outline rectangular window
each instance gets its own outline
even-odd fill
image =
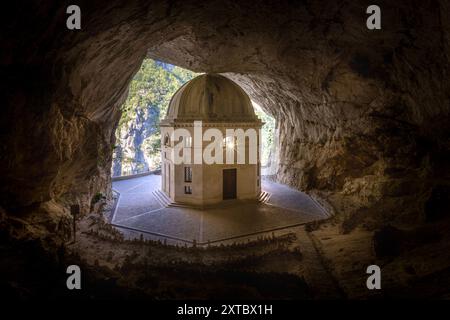
[[[184,167],[184,181],[187,182],[192,182],[192,168],[190,167]]]
[[[189,148],[192,147],[192,137],[185,137],[185,147]]]
[[[184,193],[187,194],[192,194],[192,190],[191,186],[185,186],[184,189]]]

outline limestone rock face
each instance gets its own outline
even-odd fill
[[[149,167],[145,158],[143,148],[145,139],[159,130],[159,111],[156,107],[149,105],[142,108],[136,108],[134,117],[121,126],[118,126],[116,136],[121,141],[116,141],[113,160],[112,176],[119,176],[129,174],[138,174],[144,172],[149,171]],[[126,163],[125,159],[129,158],[132,159],[131,163]]]
[[[6,19],[0,55],[4,85],[1,90],[6,103],[0,118],[2,133],[0,167],[2,180],[0,198],[7,217],[26,217],[50,202],[60,206],[61,210],[46,209],[46,214],[65,216],[68,204],[79,203],[85,213],[89,209],[92,198],[99,192],[108,196],[114,131],[120,116],[119,107],[125,97],[130,80],[145,56],[161,60],[200,72],[222,73],[242,86],[250,96],[277,119],[279,135],[279,155],[278,180],[302,190],[318,193],[333,205],[348,227],[368,219],[375,225],[385,222],[416,222],[423,219],[423,209],[433,190],[449,183],[450,136],[449,101],[450,13],[447,1],[378,1],[382,11],[382,30],[369,31],[365,26],[367,1],[336,1],[325,4],[321,1],[269,1],[265,3],[245,1],[136,1],[114,0],[106,2],[91,1],[82,3],[82,30],[66,30],[66,5],[57,0],[13,5]]]

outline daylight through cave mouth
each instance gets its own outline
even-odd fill
[[[377,261],[396,271],[389,278],[407,279],[418,284],[431,273],[438,279],[448,279],[449,259],[442,252],[448,252],[449,158],[450,117],[449,112],[449,32],[448,5],[442,0],[418,2],[411,6],[408,1],[383,2],[383,30],[368,30],[364,23],[367,5],[365,0],[331,2],[325,7],[317,1],[265,1],[261,3],[214,0],[198,5],[198,1],[134,1],[112,0],[102,6],[83,1],[82,30],[67,30],[65,6],[59,4],[15,3],[4,21],[17,33],[5,32],[1,61],[6,85],[2,88],[5,98],[5,107],[0,118],[2,139],[0,209],[2,233],[10,243],[33,240],[47,250],[55,251],[71,241],[77,217],[89,228],[85,219],[98,218],[111,201],[111,172],[117,129],[130,120],[122,114],[121,105],[127,105],[127,93],[138,89],[133,80],[146,57],[198,73],[223,75],[241,87],[256,104],[276,121],[274,128],[275,164],[271,181],[297,192],[303,191],[334,215],[332,221],[310,224],[297,235],[310,235],[320,247],[321,261],[328,261],[338,277],[353,277],[362,266]],[[222,237],[219,228],[214,236],[207,230],[190,232],[186,223],[176,230],[184,240],[204,242]],[[157,153],[142,164],[119,169],[121,175],[157,167]],[[158,139],[144,141],[139,138],[126,143],[145,147],[133,160],[145,158],[146,149],[157,150]],[[241,225],[257,225],[258,219],[247,219]],[[122,216],[115,222],[132,221],[136,218]],[[345,288],[346,292],[357,295],[359,288]],[[362,283],[354,278],[342,284]],[[288,203],[287,197],[279,197],[280,204]],[[143,110],[132,117],[147,116]],[[156,85],[150,88],[157,91],[165,87]],[[405,284],[397,282],[395,290]],[[146,225],[152,225],[150,214]]]
[[[170,64],[145,58],[139,70],[130,82],[127,98],[120,109],[121,115],[115,134],[115,142],[112,164],[112,177],[138,174],[161,169],[161,138],[159,126],[167,111],[167,107],[173,94],[185,83],[196,75],[193,72]]]
[[[116,130],[111,172],[112,177],[134,175],[161,170],[161,135],[159,127],[160,122],[165,116],[167,112],[167,107],[174,93],[183,85],[197,75],[197,73],[166,63],[147,58],[143,61],[139,70],[130,82],[127,97],[121,108],[121,116]],[[261,133],[261,165],[264,175],[271,175],[276,174],[276,150],[274,142],[275,134],[275,119],[264,111],[258,103],[251,101],[256,114],[263,122]]]
[[[178,240],[190,244],[194,241],[199,245],[221,242],[231,239],[241,239],[253,234],[265,233],[282,228],[305,223],[306,219],[299,210],[305,210],[319,219],[323,218],[323,211],[304,194],[263,179],[272,178],[276,172],[275,121],[234,82],[222,76],[211,74],[200,75],[164,62],[145,59],[130,84],[127,99],[121,107],[122,116],[117,127],[112,169],[112,186],[116,196],[116,206],[107,215],[108,220],[121,231],[132,230],[146,236],[152,235],[167,240]],[[243,203],[225,206],[228,218],[234,215],[233,224],[223,222],[220,226],[211,217],[224,215],[219,209],[223,206],[222,200],[256,200],[250,205]],[[185,130],[202,119],[206,127],[202,128],[199,149],[195,130],[185,137],[176,135],[177,130]],[[203,164],[193,163],[193,154],[184,154],[182,163],[174,165],[174,154],[189,152],[200,149]],[[176,222],[166,223],[163,218],[169,213],[177,216]],[[283,210],[292,210],[291,214],[280,213],[275,209],[283,202]],[[175,132],[168,133],[166,127],[173,118]],[[180,233],[179,224],[195,227]],[[260,210],[271,211],[273,219],[267,219]],[[230,171],[234,171],[233,181],[225,174]],[[175,204],[188,209],[171,209]],[[207,160],[208,155],[215,155],[212,163]],[[252,224],[246,223],[246,219],[254,220]],[[221,136],[208,136],[212,132]],[[204,211],[194,213],[199,207]],[[248,124],[255,124],[256,131]],[[272,207],[263,207],[266,202]],[[182,149],[175,151],[181,143]],[[217,153],[223,153],[218,159]],[[201,230],[198,235],[195,229]],[[198,221],[195,216],[202,217]]]
[[[7,114],[2,120],[5,142],[4,164],[1,168],[4,181],[1,194],[3,206],[7,211],[47,214],[56,218],[67,216],[67,208],[77,203],[85,214],[92,209],[92,200],[109,196],[112,158],[116,129],[121,117],[120,107],[125,100],[130,82],[146,57],[200,72],[223,74],[240,85],[260,107],[277,120],[277,156],[276,181],[313,194],[344,216],[346,232],[368,219],[372,230],[387,223],[422,223],[426,218],[423,208],[434,190],[445,187],[435,178],[445,171],[445,138],[448,132],[445,89],[435,93],[425,83],[444,83],[445,49],[439,41],[426,35],[440,29],[435,23],[438,10],[415,12],[419,21],[428,21],[413,38],[403,39],[404,24],[395,17],[404,13],[402,6],[393,5],[383,18],[398,37],[375,37],[360,27],[358,12],[366,8],[356,3],[343,24],[346,30],[355,30],[355,36],[350,40],[334,28],[322,30],[316,22],[310,23],[311,17],[322,16],[319,8],[311,7],[306,12],[303,4],[292,5],[289,15],[305,17],[295,22],[288,19],[282,3],[270,5],[256,16],[237,21],[225,27],[220,23],[235,16],[235,11],[248,12],[248,7],[243,4],[228,6],[219,14],[213,4],[198,9],[189,2],[167,7],[155,3],[144,9],[134,2],[114,17],[108,7],[88,10],[83,20],[88,33],[53,30],[65,44],[57,48],[47,35],[42,38],[37,28],[29,36],[44,40],[42,50],[27,58],[24,44],[13,37],[7,39],[16,50],[4,58],[11,63],[7,76],[10,85]],[[418,42],[433,65],[426,69],[421,66],[423,54],[404,46],[405,42]],[[25,72],[28,65],[52,66],[51,70],[38,69],[30,75]],[[324,18],[340,14],[340,5],[330,5]],[[20,79],[31,77],[34,84],[24,89]],[[119,28],[116,17],[127,22],[127,27]],[[58,23],[64,20],[64,14],[54,16]],[[147,20],[147,12],[152,12],[153,22]],[[29,166],[40,158],[42,165]],[[282,34],[276,31],[285,27],[289,31]],[[158,20],[169,12],[174,16]]]

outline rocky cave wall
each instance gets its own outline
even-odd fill
[[[424,206],[433,189],[449,183],[449,44],[450,26],[449,5],[444,1],[379,1],[382,11],[382,31],[370,31],[365,26],[367,1],[336,1],[325,4],[321,1],[264,1],[264,4],[244,1],[113,1],[79,1],[82,12],[82,30],[70,31],[65,28],[66,8],[70,3],[61,1],[15,3],[9,11],[2,33],[1,67],[6,85],[1,88],[7,106],[1,111],[2,145],[0,169],[3,182],[0,193],[3,225],[25,225],[21,236],[39,233],[64,234],[69,224],[68,205],[78,203],[84,213],[92,208],[92,200],[98,192],[108,196],[110,181],[110,167],[115,128],[120,117],[119,108],[125,98],[128,84],[146,55],[199,72],[223,73],[240,84],[265,110],[276,117],[280,132],[278,180],[302,190],[312,192],[327,200],[350,227],[367,220],[375,226],[387,222],[417,222],[424,219]]]

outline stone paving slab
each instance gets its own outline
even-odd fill
[[[157,209],[161,209],[162,207],[154,198],[153,194],[134,195],[136,194],[121,194],[117,210],[113,222],[117,222],[131,217],[140,215],[144,213],[153,211]]]
[[[112,181],[113,188],[122,194],[125,193],[135,193],[139,192],[146,193],[150,193],[155,190],[160,189],[161,183],[161,175],[150,175],[142,177],[119,181]]]
[[[317,219],[308,215],[304,215],[297,212],[266,205],[254,203],[255,204],[244,204],[235,206],[224,210],[219,209],[203,212],[203,241],[214,240],[246,234],[279,227],[293,225]]]
[[[149,232],[168,235],[178,238],[185,239],[189,241],[195,240],[198,241],[199,237],[200,228],[201,212],[196,212],[193,210],[185,210],[177,208],[165,208],[160,210],[136,217],[133,217],[119,224],[125,226]]]
[[[190,208],[162,207],[151,192],[160,188],[161,182],[161,175],[152,175],[132,179],[113,182],[113,188],[121,193],[113,219],[114,224],[132,229],[155,234],[165,235],[184,240],[201,242],[214,241],[289,226],[297,225],[327,217],[324,212],[308,195],[283,185],[269,181],[263,181],[262,188],[271,194],[269,202],[265,204],[247,201],[241,202],[222,208],[199,210]]]
[[[313,200],[306,194],[282,184],[274,182],[267,180],[262,180],[262,189],[267,192],[271,194],[268,204],[289,209],[302,211],[305,213],[314,215],[325,218],[326,214],[323,208],[319,207],[317,203]]]

